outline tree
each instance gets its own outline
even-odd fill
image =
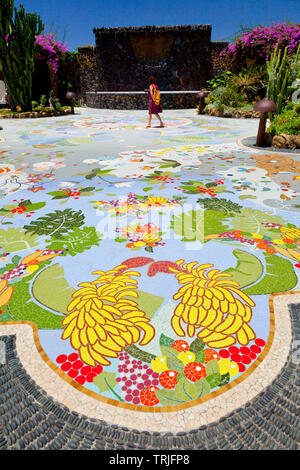
[[[34,69],[34,56],[36,36],[40,34],[44,29],[44,25],[41,20],[39,15],[25,12],[24,8],[21,4],[19,9],[14,8],[14,0],[1,0],[0,19],[0,71],[2,72],[7,89],[14,103],[14,107],[20,106],[23,111],[27,111],[32,109],[32,76]]]

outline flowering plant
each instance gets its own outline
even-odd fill
[[[59,56],[69,51],[66,45],[56,39],[53,33],[42,35],[38,35],[36,38],[36,44],[42,48],[47,53],[49,62],[52,66],[52,69],[57,73],[59,66]]]
[[[242,36],[234,40],[233,44],[229,44],[220,54],[221,55],[235,56],[245,51],[251,51],[255,56],[268,61],[270,55],[275,48],[276,44],[278,44],[280,49],[288,48],[288,54],[289,56],[296,52],[297,48],[300,43],[300,26],[283,22],[278,24],[274,23],[269,27],[263,26],[257,26],[249,31],[245,32]]]

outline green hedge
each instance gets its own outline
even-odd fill
[[[300,104],[297,105],[291,104],[286,107],[281,114],[275,116],[272,122],[267,131],[273,136],[281,134],[300,135]]]

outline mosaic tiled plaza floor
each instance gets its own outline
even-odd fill
[[[165,128],[145,129],[147,115],[141,111],[109,111],[80,108],[75,116],[32,120],[2,120],[0,138],[0,309],[0,448],[16,449],[161,448],[231,448],[238,449],[297,448],[299,440],[299,348],[300,260],[300,155],[258,151],[241,146],[240,138],[257,134],[258,120],[232,120],[200,116],[193,110],[164,111]]]

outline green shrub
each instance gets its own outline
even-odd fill
[[[223,113],[224,111],[225,106],[218,100],[219,101],[217,101],[214,103],[214,107],[218,112]]]
[[[39,105],[40,104],[36,101],[32,101],[32,108],[34,109],[38,107]]]
[[[219,86],[206,97],[205,100],[204,100],[207,105],[215,103],[222,94],[226,91],[226,87],[223,86]]]
[[[235,108],[240,108],[245,106],[248,104],[245,96],[241,93],[237,92],[234,88],[228,86],[228,87],[221,86],[216,88],[213,92],[211,92],[205,100],[205,105],[211,105],[215,108],[222,112],[224,106]]]
[[[242,111],[248,111],[253,110],[253,105],[249,103],[250,104],[247,104],[243,106],[240,108],[238,108]]]
[[[226,106],[234,107],[238,108],[245,105],[247,101],[242,93],[237,92],[234,88],[226,88],[225,92],[220,96],[220,102]]]
[[[40,106],[41,108],[45,108],[48,103],[48,97],[45,95],[41,95],[40,102]]]
[[[77,99],[75,97],[74,102],[74,107],[82,107],[83,105],[81,98]]]
[[[231,82],[231,87],[244,96],[248,102],[258,101],[265,96],[267,86],[266,75],[266,66],[253,66],[248,69],[244,68],[237,74],[233,74]]]
[[[290,103],[289,105],[284,108],[283,112],[279,115],[275,116],[271,124],[267,130],[267,132],[273,136],[281,134],[300,135],[300,105],[294,105]]]
[[[225,72],[217,75],[215,77],[210,80],[209,79],[206,83],[208,89],[213,90],[214,90],[219,87],[226,87],[228,83],[231,79],[233,75],[232,72],[228,71]]]

